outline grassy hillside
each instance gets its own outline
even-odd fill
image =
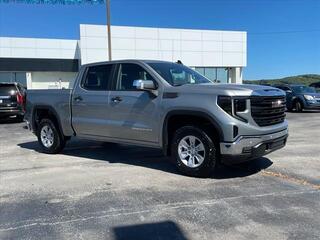
[[[309,85],[314,82],[320,82],[320,75],[316,74],[305,74],[307,75],[302,75],[287,77],[279,79],[271,79],[265,80],[267,79],[257,80],[244,80],[244,83],[251,84],[271,85],[276,84],[282,83],[295,84],[302,84]]]

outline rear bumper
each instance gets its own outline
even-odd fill
[[[24,112],[20,109],[17,108],[13,109],[1,109],[0,107],[0,118],[3,118],[17,115],[22,116],[24,115]]]
[[[237,163],[242,162],[261,157],[285,146],[287,141],[288,133],[288,129],[284,129],[283,131],[277,132],[265,135],[249,136],[242,136],[238,138],[235,142],[229,143],[224,142],[220,143],[220,149],[223,162],[230,163]]]

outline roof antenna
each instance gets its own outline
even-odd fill
[[[179,64],[183,65],[183,64],[181,60],[177,60],[177,62],[175,63]]]

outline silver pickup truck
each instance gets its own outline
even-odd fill
[[[79,72],[73,88],[69,90],[31,90],[27,92],[27,99],[25,119],[29,127],[36,135],[42,150],[46,153],[59,153],[63,148],[67,140],[74,136],[87,139],[102,141],[137,145],[163,149],[164,154],[171,155],[177,167],[182,173],[193,176],[209,176],[220,161],[231,163],[249,160],[262,156],[285,146],[288,134],[288,125],[285,119],[285,93],[277,88],[253,85],[216,84],[184,65],[170,62],[141,60],[123,60],[84,65]]]

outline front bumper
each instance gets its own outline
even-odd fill
[[[284,129],[284,130],[270,134],[253,136],[241,136],[234,142],[228,143],[224,142],[220,143],[220,150],[223,162],[228,162],[232,163],[241,162],[253,159],[258,158],[283,147],[286,145],[288,134],[288,129]]]
[[[320,109],[320,102],[318,101],[306,101],[306,103],[304,107],[306,109]]]

